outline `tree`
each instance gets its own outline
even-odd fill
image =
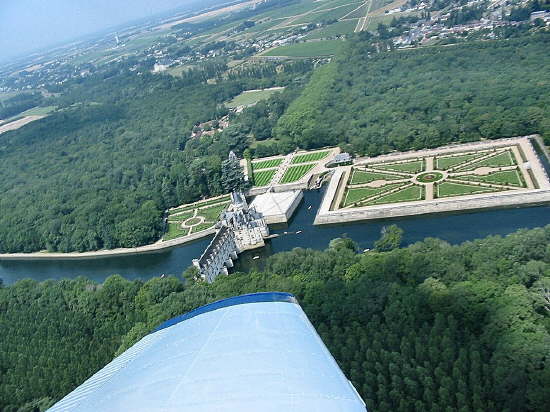
[[[241,191],[248,189],[248,182],[245,181],[243,169],[240,165],[239,161],[233,153],[232,151],[228,159],[222,162],[222,169],[221,182],[222,188],[225,193],[231,192],[236,190]]]
[[[531,289],[534,295],[537,302],[546,312],[550,313],[550,277],[544,277],[534,283],[533,287]]]
[[[397,248],[401,245],[403,233],[403,230],[396,225],[392,225],[388,226],[384,226],[381,231],[381,238],[376,241],[374,246],[377,251],[381,252],[390,251]]]

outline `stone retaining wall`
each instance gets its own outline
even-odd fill
[[[428,202],[400,203],[351,209],[343,209],[331,211],[320,208],[313,224],[331,224],[363,220],[379,219],[446,212],[493,208],[508,207],[519,205],[529,205],[550,203],[550,190],[532,190],[530,191],[516,191],[509,193],[492,194],[488,195],[464,196],[459,199],[441,199]],[[325,205],[326,199],[322,199]]]

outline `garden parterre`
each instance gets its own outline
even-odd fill
[[[483,147],[478,150],[469,150],[438,153],[435,149],[432,154],[404,156],[397,156],[393,159],[377,162],[371,160],[365,163],[354,166],[349,174],[338,204],[340,208],[352,208],[406,202],[427,201],[455,197],[477,195],[535,188],[535,184],[528,165],[524,160],[520,145],[511,145],[507,146]]]

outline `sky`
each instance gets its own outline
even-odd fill
[[[0,61],[12,56],[21,55],[32,51],[88,34],[123,23],[169,10],[195,2],[197,0],[0,0]]]

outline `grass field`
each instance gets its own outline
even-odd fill
[[[329,151],[324,151],[322,152],[318,152],[308,153],[300,155],[295,156],[292,160],[292,164],[297,164],[309,162],[318,161],[326,157],[329,153]]]
[[[496,155],[480,161],[457,169],[456,171],[467,171],[474,170],[481,167],[499,167],[516,165],[517,164],[510,150],[505,151]]]
[[[395,175],[382,173],[377,173],[368,171],[364,171],[356,169],[354,169],[350,182],[351,185],[369,183],[378,180],[394,180],[403,179],[403,177]]]
[[[270,168],[277,167],[282,163],[283,159],[284,158],[278,158],[274,159],[271,159],[263,161],[252,162],[252,169],[254,170],[258,170]]]
[[[508,170],[502,171],[495,172],[485,176],[471,175],[456,176],[453,178],[460,180],[472,181],[490,183],[520,187],[524,187],[526,186],[524,181],[520,174],[517,170]]]
[[[335,55],[343,45],[343,42],[339,40],[323,40],[321,41],[314,41],[303,43],[298,43],[291,45],[279,47],[269,50],[261,55],[263,56],[271,56],[294,57],[307,57],[328,56]]]
[[[241,106],[249,106],[253,105],[262,100],[268,99],[272,94],[282,91],[283,90],[278,88],[276,89],[267,89],[261,90],[247,91],[243,92],[224,105],[230,108]]]
[[[436,169],[443,170],[447,170],[455,166],[465,162],[473,160],[484,155],[486,153],[467,153],[469,154],[464,154],[456,156],[437,157],[435,163]]]
[[[422,200],[424,197],[424,187],[416,185],[414,185],[404,189],[381,197],[377,199],[367,203],[367,205],[384,204],[403,202]]]
[[[259,187],[268,185],[275,174],[277,170],[276,169],[272,169],[270,170],[269,170],[254,172],[254,185]]]
[[[352,34],[357,24],[358,19],[354,19],[350,20],[341,21],[328,25],[312,31],[305,36],[306,39],[314,39],[327,38],[345,34]]]
[[[293,166],[288,168],[282,177],[279,183],[283,184],[295,182],[299,180],[309,172],[313,168],[317,165],[315,164],[302,164],[304,165]]]
[[[465,184],[461,184],[450,182],[443,182],[437,184],[437,197],[446,197],[467,195],[472,194],[493,192],[498,190],[487,187],[476,186]]]
[[[373,168],[383,170],[394,171],[408,173],[416,174],[424,170],[424,160],[417,160],[419,161],[414,161],[402,163],[386,164],[375,164],[369,165]]]
[[[393,183],[377,188],[370,188],[366,187],[360,188],[349,188],[346,193],[344,197],[343,206],[348,206],[356,203],[373,196],[402,186],[405,183]]]

